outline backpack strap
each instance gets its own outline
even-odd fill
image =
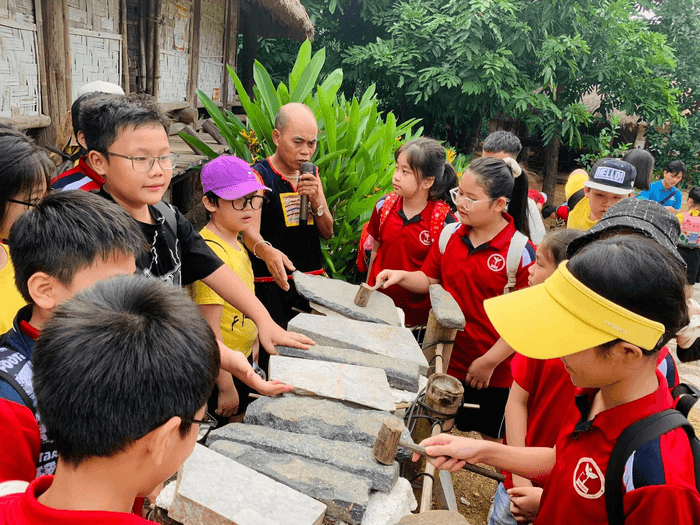
[[[517,230],[516,230],[512,238],[507,254],[506,262],[508,282],[504,288],[503,295],[513,291],[516,285],[517,272],[522,256],[524,250],[529,240],[527,236]]]
[[[623,502],[623,477],[626,464],[631,455],[645,443],[677,428],[683,428],[688,436],[694,458],[694,468],[696,487],[700,482],[700,443],[697,439],[693,428],[689,421],[678,411],[673,409],[667,410],[653,414],[636,422],[625,429],[618,439],[609,459],[605,479],[605,494],[607,516],[609,525],[622,525],[625,521]]]
[[[157,203],[153,206],[163,215],[166,223],[172,231],[174,233],[177,235],[177,218],[175,213],[169,204],[162,200]]]
[[[660,201],[659,202],[660,205],[664,205],[670,198],[674,197],[679,190],[678,189],[674,187],[674,191],[669,193],[665,198]]]
[[[439,237],[444,225],[447,215],[450,211],[450,207],[444,201],[436,200],[430,220],[429,233],[431,244],[434,244]]]
[[[439,250],[441,255],[445,253],[445,250],[451,236],[458,228],[462,223],[458,221],[444,226],[440,234],[439,239]]]
[[[25,406],[36,413],[34,402],[26,391],[16,380],[12,370],[19,372],[20,367],[10,366],[10,371],[7,371],[0,369],[0,378],[10,385],[16,392],[22,400]],[[0,342],[0,360],[10,359],[14,354],[21,355],[19,352],[8,347],[4,335]],[[22,356],[22,366],[24,366],[27,360]]]
[[[381,233],[389,215],[396,205],[399,199],[399,195],[394,192],[389,192],[384,199],[380,213],[378,231],[378,237],[381,237]]]
[[[585,190],[582,188],[572,194],[569,198],[567,204],[569,210],[573,210],[578,203],[582,200],[585,195]]]
[[[671,392],[673,399],[676,400],[676,409],[687,418],[690,411],[700,397],[700,390],[693,386],[685,383],[679,383]]]

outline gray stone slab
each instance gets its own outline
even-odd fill
[[[324,316],[307,314],[300,314],[291,319],[288,325],[288,330],[302,333],[312,338],[317,344],[335,347],[352,349],[415,362],[419,365],[421,374],[426,374],[428,369],[428,363],[412,333],[408,328],[391,326],[340,318],[332,318]]]
[[[275,349],[283,356],[305,359],[379,368],[385,371],[389,385],[394,388],[415,392],[418,390],[418,381],[420,374],[418,363],[402,359],[393,358],[361,351],[327,346],[316,344],[306,350],[279,346]]]
[[[345,281],[306,274],[295,270],[293,274],[294,283],[299,293],[308,300],[335,311],[349,318],[364,321],[399,326],[401,323],[393,300],[385,294],[376,291],[372,293],[366,307],[361,307],[353,303],[360,285],[354,285]]]
[[[396,417],[387,412],[367,409],[346,405],[342,403],[318,398],[287,395],[280,397],[261,397],[248,406],[245,416],[245,423],[267,427],[300,434],[313,435],[332,440],[362,444],[370,448],[373,446],[383,421],[388,417]],[[412,453],[400,447],[397,453],[397,460],[401,461],[409,459]],[[410,433],[405,428],[401,440],[411,441]]]
[[[301,395],[314,395],[322,397],[346,401],[381,410],[394,411],[396,408],[385,371],[379,368],[375,368],[323,361],[311,361],[303,359],[275,355],[270,357],[269,366],[269,380],[279,380],[294,387],[294,393]]]
[[[440,284],[434,284],[429,287],[429,292],[431,303],[431,307],[436,318],[440,325],[450,328],[460,330],[464,328],[465,324],[465,318],[461,309],[456,301],[449,292],[447,292]]]
[[[373,489],[386,492],[392,487],[398,476],[398,462],[388,466],[379,464],[373,457],[371,449],[359,444],[328,440],[317,436],[298,434],[261,426],[233,423],[212,431],[207,440],[207,445],[211,446],[216,440],[226,440],[252,446],[259,449],[275,453],[295,455],[332,466],[340,470],[365,478],[370,482]]]
[[[219,439],[211,444],[211,449],[250,468],[323,503],[327,506],[326,516],[343,521],[352,525],[360,525],[369,500],[370,484],[366,479],[311,460],[287,454],[276,454],[254,448],[250,446]]]
[[[277,525],[281,523],[300,525],[317,525],[322,523],[327,508],[324,504],[198,444],[192,454],[179,471],[175,498],[169,512],[171,518],[185,524],[230,525]]]

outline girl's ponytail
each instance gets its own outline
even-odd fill
[[[528,206],[528,192],[529,188],[528,179],[519,165],[516,160],[510,157],[507,157],[503,159],[510,170],[514,178],[514,184],[508,207],[508,212],[513,218],[516,229],[530,238]]]
[[[430,190],[429,197],[432,200],[440,200],[446,202],[450,207],[453,212],[457,209],[451,198],[449,191],[458,186],[459,182],[456,170],[449,162],[445,161],[443,174],[436,178]]]

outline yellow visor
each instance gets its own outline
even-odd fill
[[[484,302],[486,313],[501,337],[518,352],[528,357],[543,359],[556,358],[579,352],[619,338],[646,350],[653,350],[665,331],[664,325],[650,320],[617,305],[589,289],[569,272],[564,261],[544,283],[512,293],[489,299]]]

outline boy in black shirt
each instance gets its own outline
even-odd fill
[[[259,330],[260,343],[270,354],[275,354],[274,345],[301,347],[314,343],[305,336],[287,332],[275,323],[261,303],[232,270],[215,255],[188,221],[177,209],[161,200],[170,182],[177,155],[171,153],[167,133],[168,119],[155,102],[114,96],[89,100],[81,108],[84,134],[89,152],[88,157],[96,172],[106,180],[100,194],[113,200],[128,212],[139,224],[150,245],[150,252],[137,260],[137,266],[146,276],[158,278],[177,286],[183,286],[200,279],[225,300],[255,322]]]

